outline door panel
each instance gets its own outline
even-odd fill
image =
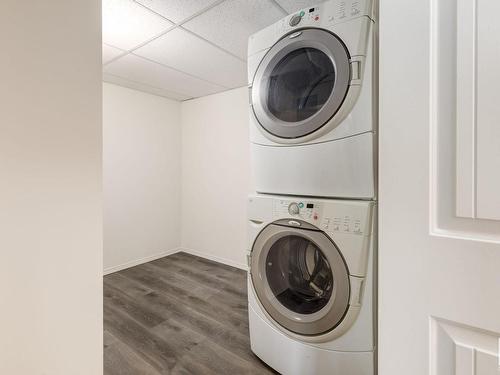
[[[498,340],[500,336],[500,203],[500,130],[498,96],[495,92],[500,84],[500,34],[498,28],[499,2],[484,0],[381,1],[380,13],[380,108],[379,195],[380,199],[379,224],[379,373],[385,375],[463,375],[500,375],[498,367]]]
[[[495,92],[500,85],[500,74],[496,66],[500,60],[500,49],[498,39],[495,46],[495,35],[500,35],[500,26],[496,26],[496,17],[486,17],[493,12],[495,3],[500,13],[500,2],[461,0],[444,0],[436,3],[433,21],[435,26],[430,47],[433,61],[431,94],[433,99],[430,111],[432,117],[430,133],[432,173],[432,225],[434,234],[498,241],[500,224],[500,180],[495,172],[500,164],[500,105],[492,105],[491,101],[498,101]],[[489,18],[495,19],[493,26]]]

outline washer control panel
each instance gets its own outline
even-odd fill
[[[360,235],[369,235],[371,232],[371,214],[373,202],[359,202],[355,204],[349,201],[304,200],[290,198],[288,199],[273,199],[273,219],[277,220],[287,218],[299,219],[307,222],[326,232],[339,232],[347,234]]]
[[[320,215],[320,205],[316,205],[313,203],[307,201],[297,200],[284,200],[278,199],[274,201],[274,208],[273,217],[277,219],[280,218],[291,217],[303,220],[314,224],[318,224]]]

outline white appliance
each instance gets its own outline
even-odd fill
[[[376,111],[376,90],[373,41],[374,20],[371,0],[333,0],[297,12],[249,37],[248,58],[248,71],[250,106],[250,136],[256,188],[257,192],[322,197],[345,197],[357,199],[371,199],[375,197]]]
[[[248,255],[249,272],[248,283],[250,338],[252,351],[265,362],[283,375],[312,374],[371,375],[375,373],[375,346],[376,342],[374,276],[375,243],[373,234],[375,207],[374,201],[329,200],[266,195],[249,196],[248,207],[249,250]]]

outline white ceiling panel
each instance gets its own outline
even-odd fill
[[[191,97],[196,97],[203,96],[222,91],[227,89],[221,86],[204,81],[154,62],[148,60],[133,54],[129,54],[114,61],[104,67],[104,72],[118,76],[129,80],[138,82],[165,90]]]
[[[228,0],[212,8],[184,24],[183,26],[206,39],[218,45],[243,59],[246,59],[248,37],[252,34],[282,18],[285,14],[277,5],[273,0]]]
[[[276,0],[288,13],[292,13],[298,10],[305,8],[311,7],[315,5],[319,5],[321,3],[325,1],[326,0]]]
[[[220,0],[135,0],[138,2],[176,23],[178,23],[203,10]]]
[[[118,48],[104,44],[102,46],[102,63],[104,64],[108,62],[118,56],[126,52]]]
[[[178,27],[135,51],[136,54],[161,63],[190,74],[229,88],[244,86],[247,80],[246,63],[223,51],[193,34]]]
[[[131,0],[102,0],[102,19],[103,23],[102,27],[103,42],[125,50],[129,50],[135,47],[157,35],[171,27],[173,25],[169,21]]]
[[[159,88],[146,85],[139,82],[131,81],[111,74],[103,73],[103,81],[106,82],[111,83],[122,86],[141,91],[164,97],[175,100],[181,101],[189,99],[191,97],[180,94],[172,92]]]

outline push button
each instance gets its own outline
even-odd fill
[[[361,234],[361,226],[359,222],[355,222],[354,225],[354,232],[358,234]]]
[[[329,228],[330,220],[329,218],[324,218],[322,224],[322,228],[326,230],[330,229]]]

